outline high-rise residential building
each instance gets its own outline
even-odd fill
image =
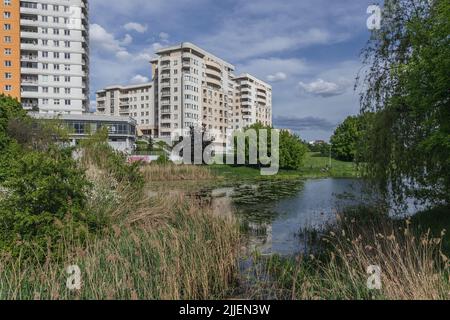
[[[152,61],[153,79],[156,87],[155,104],[158,111],[160,128],[159,133],[159,138],[167,138],[188,130],[191,126],[202,127],[214,135],[217,141],[224,139],[229,125],[229,113],[234,93],[234,85],[233,76],[234,66],[227,62],[190,43],[183,43],[179,45],[162,49],[156,52],[158,57]]]
[[[272,89],[270,85],[248,74],[244,74],[235,78],[236,86],[236,94],[232,121],[233,129],[241,129],[258,122],[266,126],[272,126]]]
[[[0,60],[1,65],[0,92],[20,99],[24,108],[42,113],[54,113],[79,114],[89,109],[89,9],[87,0],[31,0],[27,1],[11,0],[0,0],[2,39],[0,39]]]
[[[177,140],[177,136],[186,134],[193,127],[202,128],[215,139],[215,145],[219,148],[225,144],[227,139],[233,131],[242,129],[257,122],[267,125],[272,125],[272,89],[270,85],[246,73],[237,77],[233,74],[235,69],[233,65],[190,43],[184,43],[180,45],[164,48],[156,52],[157,57],[151,61],[153,83],[136,86],[111,86],[97,92],[97,114],[126,115],[135,118],[141,133],[167,140]],[[147,109],[147,97],[151,98]],[[150,91],[141,91],[146,89]]]
[[[152,62],[153,80],[155,84],[155,107],[158,113],[159,121],[159,138],[167,138],[182,131],[186,131],[192,126],[202,127],[213,136],[219,144],[224,143],[229,133],[237,129],[241,129],[258,121],[268,125],[272,125],[272,91],[271,86],[248,74],[236,78],[233,73],[236,68],[231,64],[190,43],[181,43],[183,44],[162,49],[156,52],[157,57]]]
[[[131,117],[136,120],[138,130],[142,135],[158,136],[157,115],[154,105],[154,92],[153,83],[146,83],[142,84],[125,86],[110,86],[96,92],[97,114],[115,116],[126,116]]]

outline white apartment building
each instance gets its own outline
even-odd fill
[[[258,122],[266,126],[272,126],[272,87],[268,84],[256,78],[249,74],[244,74],[234,78],[236,85],[236,93],[234,107],[233,105],[232,119],[231,123],[234,130],[241,129]]]
[[[20,46],[21,100],[24,108],[42,113],[79,114],[89,110],[89,31],[88,0],[29,0],[20,2]]]
[[[138,131],[139,134],[153,136],[158,136],[157,113],[154,104],[154,92],[153,83],[144,83],[144,84],[125,86],[110,86],[96,92],[96,97],[97,107],[96,114],[100,115],[119,116],[126,116],[131,117],[136,120]]]
[[[151,61],[153,82],[137,86],[114,86],[106,88],[97,92],[97,114],[108,115],[128,115],[136,120],[139,128],[143,133],[168,141],[177,140],[177,136],[189,132],[190,127],[204,128],[209,134],[215,138],[215,145],[220,149],[233,131],[241,129],[257,122],[267,125],[272,125],[272,89],[270,85],[248,74],[244,74],[238,77],[233,74],[235,66],[190,43],[181,44],[156,51],[157,57]]]
[[[229,126],[229,111],[233,100],[234,90],[233,72],[235,68],[233,65],[213,55],[190,43],[183,43],[179,45],[162,49],[155,53],[159,56],[152,61],[153,79],[156,88],[155,101],[155,106],[158,111],[159,123],[159,137],[168,139],[179,134],[181,128],[184,133],[192,126],[197,127],[203,127],[216,138],[218,143],[226,137],[226,131]]]

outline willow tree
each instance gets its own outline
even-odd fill
[[[400,203],[407,195],[431,203],[450,203],[450,11],[450,2],[446,0],[385,0],[381,24],[381,29],[373,31],[370,39],[362,54],[365,66],[361,84],[362,89],[361,98],[362,112],[375,112],[376,116],[366,137],[365,151],[368,164],[368,176],[374,179],[384,192],[393,194],[395,199]]]

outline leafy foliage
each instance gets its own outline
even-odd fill
[[[362,110],[377,113],[367,135],[366,159],[368,163],[368,176],[373,178],[385,192],[392,190],[398,202],[402,201],[405,196],[412,196],[430,202],[450,202],[450,97],[449,93],[450,77],[450,2],[443,0],[406,0],[402,1],[386,0],[381,29],[374,32],[364,52],[364,61],[368,67],[365,76],[364,91],[361,96]]]
[[[89,185],[83,174],[71,156],[71,150],[67,149],[62,150],[54,146],[44,153],[36,151],[25,152],[20,158],[15,160],[14,172],[3,184],[8,191],[7,197],[0,202],[0,246],[16,254],[21,250],[20,243],[27,244],[35,243],[41,248],[54,245],[62,238],[64,229],[69,226],[77,234],[85,234],[86,228],[94,219],[84,211],[86,189]]]
[[[345,119],[343,123],[338,126],[330,140],[331,144],[331,150],[334,158],[338,160],[351,162],[356,161],[362,161],[361,149],[364,144],[364,140],[366,133],[368,122],[373,115],[369,113],[357,116],[350,116]]]
[[[293,170],[297,170],[301,168],[303,164],[305,156],[308,151],[307,147],[305,145],[298,136],[291,134],[287,131],[284,130],[280,132],[280,149],[279,153],[280,157],[280,167],[283,169]]]
[[[292,134],[285,130],[280,131],[279,152],[280,169],[295,170],[300,169],[302,165],[308,149],[300,138]],[[272,127],[265,126],[260,123],[256,123],[246,128],[246,130],[254,130],[256,134],[258,149],[257,164],[250,164],[249,153],[250,148],[249,144],[250,138],[245,136],[245,155],[246,166],[262,167],[261,159],[259,157],[259,152],[263,147],[267,147],[267,153],[270,157],[272,139],[271,135]],[[264,130],[267,130],[267,146],[264,145],[260,139],[260,130]],[[236,160],[238,155],[238,139],[235,135],[235,148],[234,152]]]

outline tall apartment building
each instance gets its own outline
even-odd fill
[[[232,120],[233,129],[238,129],[243,128],[258,122],[267,126],[272,126],[272,89],[270,85],[248,74],[244,74],[235,78],[236,86],[236,94]]]
[[[100,115],[121,116],[126,116],[131,117],[136,120],[138,131],[144,135],[158,136],[157,113],[154,104],[154,92],[153,83],[142,84],[129,86],[111,86],[96,92],[97,109],[96,113]]]
[[[238,77],[233,74],[235,66],[190,43],[183,43],[176,46],[164,48],[156,52],[157,57],[151,61],[153,83],[137,86],[118,86],[108,87],[97,92],[97,114],[127,115],[136,119],[141,132],[166,140],[173,139],[188,132],[191,126],[205,129],[215,140],[217,147],[223,146],[227,138],[233,131],[241,129],[257,122],[272,126],[272,89],[270,85],[248,74],[244,74]],[[149,111],[146,103],[138,103],[147,99],[143,96],[150,96]],[[140,91],[145,88],[149,89],[149,93]],[[133,98],[131,92],[135,92]]]
[[[88,0],[31,0],[27,1],[11,0],[1,0],[0,12],[2,35],[0,41],[0,61],[1,65],[0,84],[0,92],[19,99],[25,109],[47,113],[80,114],[89,108],[89,45]]]
[[[231,105],[234,96],[233,65],[213,55],[190,43],[183,43],[179,45],[162,49],[157,52],[158,57],[152,61],[153,80],[155,84],[155,106],[158,111],[159,123],[159,138],[166,138],[180,133],[180,129],[185,132],[192,126],[197,127],[203,127],[219,141],[225,139],[230,117]]]

